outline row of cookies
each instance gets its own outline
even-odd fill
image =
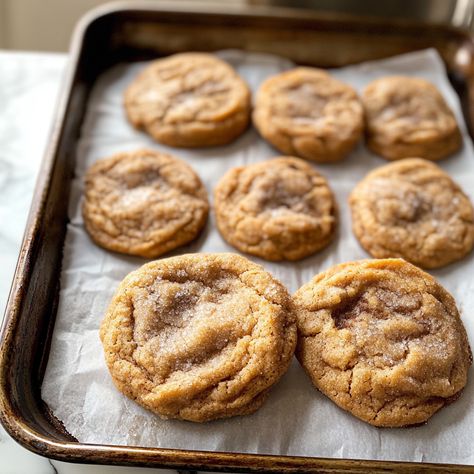
[[[197,237],[206,223],[209,207],[206,190],[198,176],[186,163],[169,155],[150,150],[140,150],[130,153],[122,153],[97,161],[87,172],[83,213],[86,229],[95,242],[110,250],[153,258],[185,244]],[[376,258],[399,257],[425,268],[437,268],[463,258],[474,247],[474,211],[469,199],[447,174],[433,163],[420,159],[409,159],[383,166],[369,173],[352,191],[349,201],[352,213],[354,233],[366,251]],[[226,241],[239,250],[272,261],[301,259],[327,246],[335,235],[338,218],[337,204],[326,180],[305,161],[291,157],[282,157],[267,161],[231,169],[219,181],[214,192],[214,205],[218,229]]]
[[[188,254],[147,263],[127,276],[120,285],[101,324],[100,334],[108,367],[116,387],[128,397],[162,417],[200,422],[253,413],[263,404],[271,388],[287,370],[294,352],[316,388],[345,410],[374,426],[401,427],[424,423],[437,411],[458,397],[466,383],[472,356],[465,330],[453,298],[433,277],[401,259],[364,260],[337,265],[316,276],[290,297],[285,287],[260,266],[237,254]]]
[[[455,117],[436,87],[424,79],[400,76],[386,77],[371,82],[364,91],[360,100],[353,88],[320,69],[305,67],[299,67],[269,78],[262,83],[256,94],[252,119],[261,136],[282,153],[320,162],[333,162],[344,158],[358,143],[365,129],[368,147],[376,153],[390,160],[417,156],[436,161],[451,154],[461,148],[462,138]],[[251,108],[250,88],[229,64],[210,54],[198,53],[182,53],[154,61],[138,75],[125,92],[125,108],[128,119],[136,127],[144,130],[160,143],[180,147],[201,147],[227,144],[243,133],[250,122]]]

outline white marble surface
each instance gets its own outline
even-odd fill
[[[31,201],[34,186],[41,159],[46,145],[62,76],[66,64],[67,56],[60,54],[49,54],[6,52],[0,51],[0,244],[0,299],[1,316],[6,302]],[[121,474],[154,473],[158,474],[176,473],[176,471],[167,470],[102,466],[78,465],[54,461],[35,455],[14,442],[0,426],[0,474],[105,474],[116,473]]]

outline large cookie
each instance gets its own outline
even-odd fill
[[[104,248],[118,252],[152,258],[167,252],[191,241],[199,234],[206,222],[209,208],[206,191],[200,179],[190,166],[181,160],[166,154],[150,150],[143,149],[139,151],[120,153],[108,158],[99,160],[88,169],[85,179],[85,191],[83,207],[83,216],[86,229],[94,241]]]
[[[316,276],[295,293],[294,298],[297,313],[298,335],[297,357],[317,388],[342,408],[374,426],[401,427],[423,423],[437,411],[457,397],[466,384],[468,370],[472,362],[472,356],[467,337],[453,298],[433,277],[401,259],[355,261],[338,265]]]
[[[214,201],[218,228],[225,239],[232,245],[242,251],[269,260],[297,260],[309,255],[327,246],[334,236],[337,225],[337,209],[335,199],[325,179],[305,161],[291,157],[281,157],[267,161],[242,167],[233,168],[220,180],[215,190]]]
[[[250,117],[250,91],[246,84],[229,64],[210,54],[200,53],[181,53],[154,61],[137,76],[125,92],[125,109],[129,120],[136,128],[143,129],[157,141],[167,145],[179,147],[201,147],[227,144],[236,138],[247,128]]]
[[[362,245],[371,255],[378,258],[391,257],[401,257],[419,266],[426,268],[436,268],[460,259],[470,252],[474,244],[474,211],[468,198],[457,184],[438,166],[425,160],[413,158],[386,165],[371,172],[354,188],[349,199],[352,215],[354,232]]]
[[[149,263],[128,275],[119,286],[102,323],[100,333],[107,363],[114,382],[118,389],[141,405],[165,418],[176,418],[200,422],[220,418],[252,413],[262,405],[270,388],[288,368],[296,343],[296,325],[291,299],[284,287],[260,266],[235,254],[193,254],[169,258]]]

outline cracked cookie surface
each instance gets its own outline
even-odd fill
[[[375,80],[367,86],[362,96],[366,119],[367,146],[374,152],[390,160],[396,160],[416,156],[432,160],[437,160],[445,157],[457,151],[462,146],[462,137],[454,115],[441,94],[434,85],[424,79],[400,76],[392,76]]]
[[[113,251],[150,258],[158,256],[193,240],[199,234],[206,222],[209,208],[207,193],[200,179],[188,164],[170,155],[150,150],[143,149],[136,151],[117,154],[111,157],[99,160],[89,168],[86,174],[83,213],[85,227],[90,236],[98,245]]]
[[[300,67],[271,77],[261,85],[256,95],[253,121],[262,136],[281,152],[319,162],[331,162],[341,160],[353,149],[361,137],[363,129],[363,108],[355,91],[349,86],[337,80],[321,69]]]
[[[296,323],[291,299],[286,289],[260,266],[234,254],[189,254],[148,263],[130,274],[122,281],[108,309],[100,330],[106,361],[115,384],[120,391],[146,408],[165,418],[175,418],[199,422],[252,413],[262,405],[270,388],[287,369],[296,345]]]
[[[391,257],[401,257],[419,266],[426,268],[434,268],[443,266],[462,258],[472,250],[474,243],[474,211],[469,199],[455,182],[438,166],[426,160],[412,158],[389,164],[370,172],[353,190],[349,199],[352,215],[353,231],[363,247],[373,256],[378,258]]]
[[[294,294],[298,328],[297,357],[316,387],[339,406],[361,419],[375,426],[400,427],[423,423],[446,404],[456,399],[467,382],[467,374],[472,361],[472,355],[464,328],[453,298],[433,277],[401,259],[355,261],[338,265],[316,276]]]
[[[337,224],[337,209],[335,199],[326,180],[307,163],[297,158],[289,157],[280,157],[263,162],[242,167],[233,168],[220,180],[215,189],[214,202],[218,229],[224,238],[232,245],[241,251],[269,260],[297,260],[309,255],[327,246],[334,236]]]
[[[126,90],[124,102],[128,119],[136,128],[143,129],[157,141],[167,145],[179,147],[201,147],[227,144],[242,134],[248,125],[250,117],[250,91],[246,84],[229,64],[210,54],[200,53],[181,53],[154,61],[141,72]]]

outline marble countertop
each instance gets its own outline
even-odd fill
[[[61,54],[26,53],[0,51],[0,220],[2,224],[0,230],[0,306],[2,313],[5,306],[33,193],[36,177],[47,142],[62,77],[68,56]],[[0,474],[65,474],[150,473],[177,473],[171,470],[82,465],[72,464],[50,460],[34,454],[14,442],[0,426]]]

